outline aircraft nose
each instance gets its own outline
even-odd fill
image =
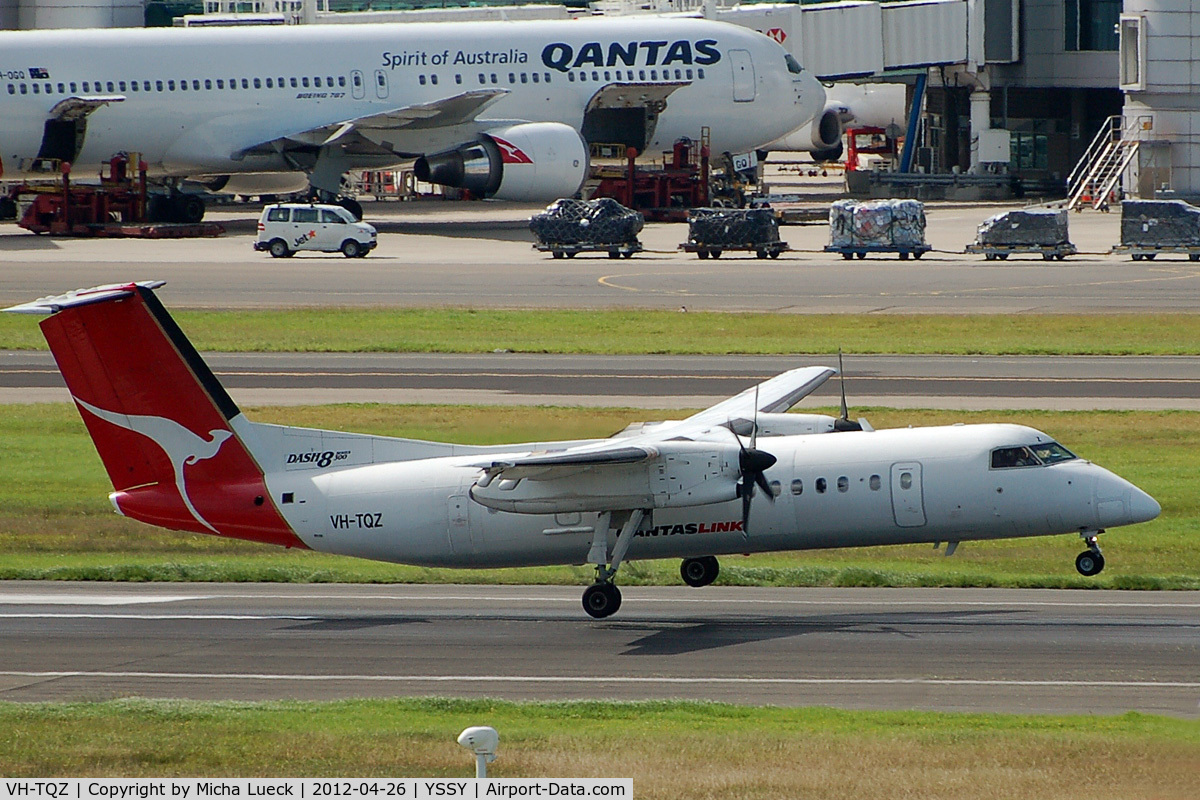
[[[1161,511],[1161,506],[1153,497],[1136,487],[1132,487],[1129,509],[1132,524],[1150,521],[1158,517]]]

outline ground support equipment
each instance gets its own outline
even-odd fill
[[[535,244],[534,248],[541,252],[550,252],[555,259],[568,258],[574,258],[576,254],[583,252],[607,252],[609,258],[631,258],[634,253],[640,252],[644,249],[640,242],[635,240],[631,242],[612,244]]]
[[[1069,256],[1077,254],[1077,249],[1073,244],[1045,245],[1024,245],[1016,244],[1006,245],[973,243],[966,246],[965,251],[969,253],[983,254],[987,260],[1006,260],[1011,254],[1040,254],[1044,260],[1062,260]]]
[[[901,260],[906,260],[910,257],[920,259],[922,255],[933,248],[928,244],[912,245],[889,245],[858,244],[854,245],[826,245],[823,251],[840,253],[844,259],[858,258],[863,260],[868,253],[897,254]]]
[[[1192,245],[1122,245],[1113,246],[1112,253],[1121,255],[1128,254],[1133,261],[1154,260],[1158,254],[1186,254],[1191,262],[1200,261],[1200,246]]]

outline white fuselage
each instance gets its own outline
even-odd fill
[[[656,508],[641,525],[628,558],[647,559],[837,547],[1010,538],[1089,531],[1151,519],[1158,514],[1158,504],[1131,483],[1082,458],[1035,467],[992,469],[989,453],[995,448],[1050,439],[1033,429],[1011,425],[974,425],[759,438],[758,447],[779,459],[765,477],[779,488],[773,503],[760,492],[753,500],[748,536],[741,532],[741,500],[686,508]],[[279,508],[302,541],[314,550],[395,562],[434,566],[491,567],[586,563],[599,515],[591,512],[544,515],[497,512],[471,500],[471,486],[481,477],[478,454],[336,468],[336,459],[354,461],[364,445],[348,438],[342,451],[288,465],[282,450],[276,465],[263,464],[271,496],[294,499]],[[287,444],[303,453],[302,437]],[[292,463],[306,460],[292,452]]]
[[[477,118],[437,127],[410,116],[378,136],[385,149],[357,166],[376,166],[446,149],[471,140],[492,121],[561,122],[580,130],[589,104],[605,86],[616,84],[682,84],[668,95],[646,150],[663,151],[682,136],[697,139],[707,127],[714,152],[751,150],[796,128],[823,107],[823,90],[809,72],[789,72],[783,49],[761,34],[732,25],[693,19],[611,19],[590,21],[388,24],[219,29],[133,29],[0,32],[0,177],[6,180],[30,176],[43,145],[46,123],[56,106],[70,99],[110,101],[90,112],[76,164],[97,164],[121,151],[139,153],[153,175],[169,176],[290,171],[297,165],[279,152],[244,152],[285,137],[297,137],[348,121],[436,102],[472,91],[501,90],[506,93]],[[617,102],[638,103],[636,90]]]

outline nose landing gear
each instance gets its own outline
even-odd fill
[[[1087,544],[1089,548],[1078,555],[1075,563],[1077,571],[1082,575],[1089,577],[1099,574],[1104,569],[1105,561],[1097,542],[1097,534],[1101,531],[1085,531],[1080,534]]]

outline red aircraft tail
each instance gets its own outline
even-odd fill
[[[120,513],[151,524],[174,529],[215,534],[282,545],[304,547],[270,498],[261,468],[238,434],[240,411],[153,292],[162,282],[105,286],[42,299],[7,310],[51,315],[39,324],[116,490],[110,497]]]

